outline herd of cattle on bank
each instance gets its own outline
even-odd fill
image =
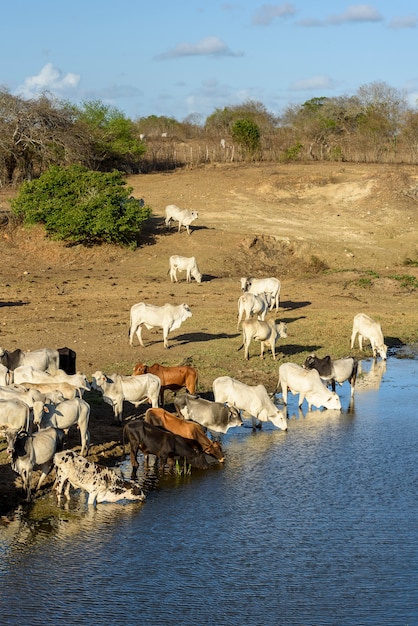
[[[70,487],[87,491],[89,504],[127,500],[143,500],[145,496],[134,480],[137,475],[139,450],[147,465],[149,455],[155,456],[161,467],[174,465],[179,460],[192,467],[206,469],[225,461],[220,436],[250,418],[253,430],[268,421],[280,430],[287,430],[287,408],[288,392],[299,395],[298,407],[306,400],[309,411],[313,407],[341,410],[341,401],[334,388],[348,380],[353,397],[359,363],[353,356],[335,360],[310,355],[302,366],[289,362],[280,365],[276,394],[281,391],[284,408],[279,409],[263,385],[248,385],[226,375],[213,380],[213,401],[197,396],[198,371],[192,367],[136,364],[132,375],[106,374],[98,369],[90,379],[76,371],[76,354],[70,348],[8,351],[0,348],[0,428],[5,435],[12,468],[21,477],[27,501],[31,500],[31,480],[34,469],[40,469],[41,473],[36,489],[40,488],[52,466],[56,471],[55,489],[60,500],[62,492],[69,499]],[[132,473],[130,481],[121,478],[115,471],[87,460],[90,442],[89,423],[90,405],[85,398],[92,389],[99,392],[104,402],[112,406],[115,422],[123,425],[123,407],[125,401],[137,407],[145,403],[151,405],[143,417],[127,421],[123,427],[123,447],[129,444]],[[249,347],[253,339],[261,342],[261,358],[267,343],[274,359],[277,339],[288,337],[286,324],[265,319],[268,312],[279,309],[281,284],[277,278],[241,278],[242,295],[238,299],[238,325],[242,325],[245,360],[249,358]],[[142,329],[162,328],[164,348],[168,348],[168,335],[193,315],[188,304],[155,306],[141,302],[132,306],[130,313],[129,342],[133,346],[135,335],[143,347]],[[363,312],[354,317],[351,339],[352,349],[358,337],[359,349],[363,351],[363,339],[370,342],[374,356],[386,360],[387,350],[380,325]],[[170,280],[177,282],[176,271],[186,271],[186,281],[203,279],[195,258],[173,255],[169,261]],[[188,230],[197,215],[196,211],[186,215],[173,204],[166,209],[166,224],[175,219]],[[66,432],[73,424],[79,428],[81,449],[79,455],[73,450],[64,450]],[[164,393],[169,390],[185,392],[174,396],[175,414],[166,411]]]

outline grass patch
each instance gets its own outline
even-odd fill
[[[412,275],[406,274],[400,275],[391,275],[390,278],[399,282],[400,286],[406,289],[411,292],[418,289],[418,279]]]

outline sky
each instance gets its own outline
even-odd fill
[[[271,114],[280,115],[289,106],[301,104],[313,97],[354,96],[359,87],[380,81],[402,92],[411,108],[418,105],[418,3],[411,0],[379,0],[365,4],[326,0],[264,3],[256,0],[78,0],[16,0],[3,4],[1,12],[0,65],[0,85],[14,95],[33,98],[43,92],[79,104],[85,101],[98,100],[115,107],[133,120],[151,115],[172,117],[181,122],[187,118],[201,123],[216,110],[250,101],[261,102]]]

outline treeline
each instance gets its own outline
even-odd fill
[[[418,110],[409,106],[403,94],[385,83],[376,82],[362,86],[353,96],[315,97],[300,105],[289,105],[281,116],[277,116],[268,111],[262,103],[253,101],[216,110],[202,122],[197,115],[191,115],[181,122],[173,118],[155,115],[131,120],[119,110],[100,101],[89,101],[77,106],[45,94],[35,99],[26,99],[11,94],[5,89],[0,89],[0,186],[15,184],[38,177],[53,165],[60,166],[79,165],[94,171],[108,172],[116,170],[129,174],[169,169],[208,162],[260,161],[283,162],[313,160],[417,164],[418,160]]]

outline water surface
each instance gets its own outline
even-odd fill
[[[227,459],[224,468],[193,472],[191,476],[159,477],[152,473],[146,478],[147,498],[144,504],[86,506],[86,495],[76,494],[68,507],[58,507],[52,494],[38,501],[0,533],[0,610],[5,624],[72,624],[257,625],[418,625],[417,440],[417,360],[389,357],[386,369],[370,361],[361,363],[363,371],[351,406],[348,383],[339,389],[344,412],[323,411],[299,412],[292,396],[289,407],[289,429],[286,434],[270,425],[255,433],[244,427],[232,430],[223,439]],[[122,467],[129,476],[130,466],[128,461]]]

